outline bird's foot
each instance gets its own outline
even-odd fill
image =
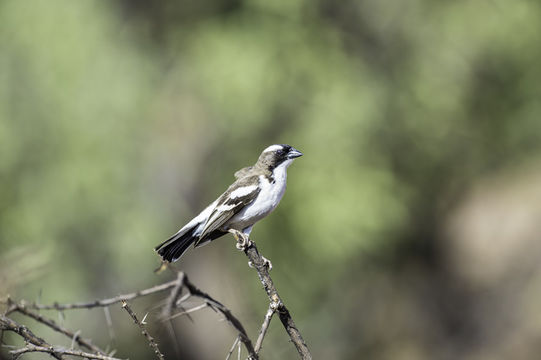
[[[247,237],[242,237],[238,239],[236,246],[238,250],[244,251],[249,247],[252,245],[252,241],[246,236]]]
[[[249,236],[238,230],[234,229],[229,229],[228,231],[233,234],[236,240],[236,246],[238,250],[244,251],[249,247],[252,245],[252,241],[249,238]]]
[[[271,261],[266,258],[262,256],[260,257],[263,259],[264,265],[268,267],[268,270],[271,271],[273,267]]]
[[[266,258],[262,256],[261,257],[263,261],[263,265],[267,267],[268,267],[268,271],[271,271],[273,267],[271,261]],[[250,268],[254,268],[254,265],[251,260],[250,262],[249,260],[248,265]]]

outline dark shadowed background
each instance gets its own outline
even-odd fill
[[[396,1],[264,0],[173,1],[5,0],[0,2],[0,297],[55,302],[73,302],[113,296],[165,282],[171,275],[153,273],[159,262],[152,249],[213,200],[233,181],[233,171],[254,163],[262,149],[273,143],[289,143],[306,154],[289,168],[288,190],[278,210],[255,227],[252,235],[262,253],[274,263],[273,278],[316,359],[535,359],[541,351],[541,31],[541,4],[526,0],[457,1],[417,0]],[[232,309],[254,340],[268,303],[256,275],[230,235],[210,245],[188,253],[175,267],[186,271],[194,283]],[[64,322],[103,347],[117,348],[116,357],[147,360],[153,355],[135,326],[119,306],[112,313],[116,341],[110,339],[102,309],[66,312]],[[180,351],[185,359],[223,359],[236,335],[211,309],[175,321]],[[262,359],[295,359],[296,352],[276,318],[262,349]],[[166,354],[175,359],[174,343],[151,309],[160,297],[132,303],[139,315],[149,311],[150,329]],[[44,331],[37,323],[27,324],[50,341],[68,346],[70,341]],[[3,341],[13,344],[18,337],[6,334]]]

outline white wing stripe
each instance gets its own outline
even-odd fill
[[[256,190],[258,186],[256,185],[251,185],[249,186],[241,187],[231,192],[232,193],[228,196],[232,199],[233,199],[245,196],[251,193]]]

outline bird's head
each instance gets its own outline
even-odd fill
[[[263,151],[258,160],[258,165],[262,166],[272,171],[277,167],[281,165],[287,167],[292,163],[294,159],[303,155],[301,152],[289,145],[283,144],[276,144],[268,147]]]

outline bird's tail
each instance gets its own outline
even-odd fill
[[[197,225],[188,229],[183,229],[186,231],[180,231],[156,247],[155,246],[155,251],[161,256],[164,261],[172,262],[177,260],[185,253],[189,246],[193,244],[199,237],[193,234],[199,224],[195,224]]]

